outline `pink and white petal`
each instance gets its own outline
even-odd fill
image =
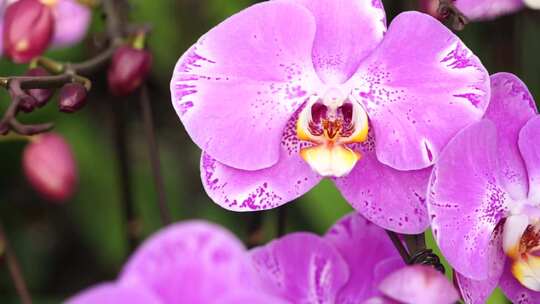
[[[492,239],[496,236],[494,232],[499,222],[506,214],[508,206],[509,197],[499,181],[498,174],[497,135],[495,126],[490,120],[483,120],[468,127],[461,132],[451,141],[443,152],[431,175],[428,199],[428,207],[434,236],[442,252],[452,267],[465,276],[475,280],[484,280],[488,278],[490,269],[491,245]]]
[[[359,302],[381,294],[378,290],[378,286],[382,280],[389,274],[405,265],[395,248],[383,229],[368,221],[357,213],[352,213],[339,220],[326,234],[324,238],[336,248],[347,263],[350,273],[350,277],[346,285],[340,290],[336,303],[359,303]]]
[[[381,42],[386,31],[386,16],[381,0],[290,0],[290,2],[301,4],[311,11],[315,19],[317,28],[312,52],[313,64],[321,80],[327,85],[344,83],[353,75],[362,60],[368,56]]]
[[[455,134],[466,126],[481,119],[488,105],[490,96],[489,75],[477,57],[461,42],[459,38],[433,17],[419,12],[406,12],[399,15],[393,20],[383,41],[375,52],[364,61],[355,75],[347,84],[354,89],[353,96],[364,104],[376,134],[376,150],[379,161],[398,170],[415,170],[425,168],[435,163],[439,156],[440,152]]]
[[[223,297],[233,290],[242,289],[249,289],[253,274],[248,259],[247,253],[241,242],[232,234],[219,226],[203,221],[190,221],[172,225],[158,232],[152,236],[132,255],[122,271],[119,281],[123,284],[145,286],[165,303],[192,303],[196,304],[209,303],[219,297]]]
[[[70,299],[66,300],[65,304],[97,304],[95,303],[104,304],[166,304],[162,302],[150,292],[139,286],[138,287],[130,286],[126,286],[114,283],[102,283],[104,284],[97,285],[81,292]]]
[[[499,160],[501,171],[501,183],[514,200],[525,200],[527,196],[528,183],[527,178],[527,174],[523,160],[518,147],[518,138],[520,130],[527,122],[531,118],[537,114],[536,106],[532,96],[526,86],[519,78],[512,74],[506,73],[499,73],[491,76],[491,102],[486,112],[485,117],[489,119],[496,125],[499,143],[498,148]]]
[[[91,12],[89,8],[75,0],[59,0],[54,8],[55,18],[55,29],[51,44],[55,47],[66,47],[80,42],[85,36],[91,21]]]
[[[540,303],[540,293],[527,288],[522,285],[514,276],[511,271],[511,259],[507,259],[504,272],[503,273],[500,280],[500,287],[504,293],[512,303],[517,304],[535,304]]]
[[[529,8],[536,9],[540,9],[540,0],[524,0],[524,2]]]
[[[456,7],[468,18],[472,20],[489,20],[504,15],[513,13],[523,8],[524,6],[524,0],[456,0],[455,3]]]
[[[280,1],[271,1],[254,5],[229,18],[208,32],[180,58],[175,68],[171,83],[172,103],[191,138],[199,147],[221,163],[238,169],[255,170],[267,168],[277,163],[280,156],[279,145],[284,128],[290,118],[320,83],[311,61],[311,52],[315,35],[315,21],[310,11],[298,4]]]
[[[519,147],[527,168],[529,183],[529,191],[528,195],[530,201],[540,205],[540,145],[539,147],[540,139],[540,116],[536,115],[534,118],[530,119],[522,129],[519,135]]]
[[[361,157],[352,171],[346,177],[335,179],[336,185],[346,200],[359,212],[366,218],[382,228],[402,233],[412,234],[421,233],[429,227],[425,198],[431,169],[412,171],[399,171],[381,163],[377,158],[374,149],[377,138],[370,134],[368,140],[360,145],[356,145],[356,150],[360,151]]]
[[[457,272],[454,272],[454,276],[465,304],[485,304],[488,298],[490,297],[494,290],[499,284],[500,279],[504,269],[506,257],[502,245],[502,234],[498,228],[491,242],[489,251],[491,255],[489,261],[490,262],[488,279],[480,281],[470,279]]]
[[[294,303],[335,303],[338,292],[345,284],[349,277],[349,271],[346,263],[335,248],[326,240],[316,235],[308,233],[291,233],[266,245],[251,250],[252,262],[259,275],[260,288],[264,291]]]
[[[201,176],[205,190],[212,200],[226,209],[236,211],[250,211],[272,209],[295,199],[302,195],[318,184],[321,179],[300,156],[300,149],[302,144],[297,137],[295,127],[297,115],[294,115],[288,123],[282,138],[279,162],[270,168],[254,171],[249,171],[232,168],[225,165],[203,152],[201,160]]]
[[[402,304],[402,303],[386,297],[374,297],[360,303],[364,304]]]
[[[381,283],[379,287],[383,294],[390,298],[406,304],[431,304],[435,303],[442,304],[451,304],[456,302],[459,298],[458,292],[447,278],[442,274],[430,266],[418,265],[408,266],[396,271],[390,275]]]

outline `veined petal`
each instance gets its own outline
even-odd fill
[[[139,286],[136,287],[112,283],[105,283],[90,288],[81,292],[75,296],[69,299],[64,303],[69,304],[117,304],[121,303],[140,304],[166,304],[162,302],[150,292]]]
[[[316,32],[312,55],[314,66],[321,80],[327,84],[339,84],[348,80],[354,73],[362,60],[366,57],[377,47],[386,31],[386,16],[381,0],[288,0],[303,5],[312,12],[316,22]]]
[[[346,285],[340,291],[336,303],[344,304],[351,303],[357,303],[382,294],[378,290],[378,286],[383,279],[389,274],[405,265],[395,248],[382,228],[379,227],[368,221],[357,213],[351,213],[340,220],[328,231],[324,237],[327,240],[336,248],[347,263],[350,273],[350,277]]]
[[[518,200],[525,200],[527,197],[528,181],[524,163],[518,147],[518,136],[521,129],[527,122],[531,118],[535,116],[537,112],[535,103],[532,96],[523,82],[513,74],[505,73],[499,73],[491,76],[491,101],[484,117],[489,119],[496,125],[498,136],[498,148],[499,162],[501,170],[501,183],[513,199]]]
[[[412,171],[399,171],[379,162],[374,151],[375,143],[378,139],[371,134],[366,142],[356,145],[356,149],[360,152],[361,158],[351,172],[346,177],[335,179],[336,185],[347,201],[359,212],[369,220],[386,229],[402,233],[422,233],[429,225],[425,200],[429,177],[431,170],[427,169]]]
[[[89,8],[79,3],[75,0],[59,0],[57,4],[54,6],[55,22],[55,29],[52,40],[52,45],[56,47],[66,47],[80,42],[86,35],[91,19],[91,12]]]
[[[435,163],[442,149],[455,134],[466,126],[481,119],[490,100],[489,75],[477,57],[461,42],[459,38],[433,17],[417,12],[407,12],[401,14],[394,19],[382,43],[361,65],[353,78],[346,84],[356,89],[353,93],[357,99],[364,103],[377,138],[376,149],[378,159],[383,163],[399,170],[412,170],[425,168]]]
[[[513,13],[523,8],[523,0],[456,0],[455,3],[458,9],[467,17],[472,20],[489,20],[498,17],[502,15],[509,14]]]
[[[247,254],[241,242],[233,235],[221,227],[202,221],[191,221],[172,225],[159,232],[146,241],[131,257],[121,273],[119,280],[121,284],[144,286],[150,290],[165,303],[212,303],[216,298],[225,297],[228,293],[237,289],[251,288],[249,283],[253,280],[251,269],[248,263]]]
[[[461,132],[451,141],[443,152],[431,175],[430,186],[428,198],[428,207],[434,235],[442,252],[452,266],[463,275],[475,280],[484,280],[488,278],[490,267],[490,245],[494,236],[495,229],[499,222],[506,214],[509,201],[509,197],[499,181],[498,174],[497,135],[495,126],[490,120],[484,120],[468,127]]]
[[[171,83],[172,102],[177,113],[194,142],[215,159],[228,166],[246,170],[257,170],[267,168],[277,163],[280,156],[280,143],[283,130],[289,119],[310,95],[312,88],[321,84],[310,61],[315,33],[315,21],[310,11],[298,4],[280,1],[272,1],[254,5],[229,18],[211,30],[181,57],[176,66]]]
[[[254,266],[258,272],[262,290],[294,303],[322,303],[327,304],[336,303],[337,292],[345,285],[349,277],[349,272],[346,263],[335,248],[326,240],[316,235],[308,233],[292,233],[261,247],[256,248],[251,250],[251,255]]]
[[[533,304],[540,303],[540,292],[536,292],[527,288],[519,283],[512,273],[511,268],[512,261],[509,259],[507,259],[505,269],[500,281],[500,287],[504,293],[512,303],[521,304]]]
[[[213,201],[226,209],[237,211],[249,211],[270,209],[284,204],[297,198],[307,192],[320,181],[322,177],[315,173],[305,161],[301,158],[300,149],[302,145],[296,134],[295,122],[298,115],[294,115],[287,125],[283,134],[281,145],[281,153],[278,163],[267,169],[252,171],[241,170],[229,167],[219,162],[204,152],[201,159],[201,176],[204,188]]]
[[[529,183],[529,199],[538,205],[540,205],[540,131],[540,116],[536,116],[530,120],[522,129],[519,135],[519,147],[527,168]]]

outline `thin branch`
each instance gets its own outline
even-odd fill
[[[286,232],[287,212],[287,205],[285,205],[278,208],[277,213],[278,220],[277,227],[277,236],[278,238],[283,236]]]
[[[31,296],[28,290],[27,285],[17,258],[13,251],[6,235],[1,224],[0,225],[0,245],[4,251],[5,260],[7,264],[10,274],[12,280],[14,284],[19,297],[22,304],[32,304]]]
[[[410,258],[409,254],[400,239],[397,233],[394,232],[389,230],[385,230],[387,234],[392,242],[394,246],[402,258],[405,263],[408,264]]]

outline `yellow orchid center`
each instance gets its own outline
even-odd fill
[[[297,123],[297,135],[302,140],[312,142],[313,146],[301,149],[301,156],[311,167],[315,171],[323,176],[341,177],[347,175],[354,167],[361,155],[346,145],[366,141],[368,134],[368,119],[365,111],[360,104],[345,97],[336,89],[329,89],[322,98],[316,95],[312,96],[300,114]]]

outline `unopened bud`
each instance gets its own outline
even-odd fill
[[[51,7],[38,0],[19,0],[9,5],[6,9],[4,17],[3,32],[3,46],[5,55],[18,63],[24,63],[42,54],[47,48],[54,32],[54,15]]]
[[[35,99],[38,107],[41,107],[47,104],[47,103],[52,96],[53,95],[53,91],[49,89],[30,89],[26,92]],[[39,67],[28,70],[26,74],[28,76],[46,76],[50,75],[44,68]]]
[[[62,202],[70,198],[73,194],[75,190],[77,182],[77,172],[75,160],[70,147],[66,141],[59,135],[52,133],[48,133],[37,137],[25,148],[23,158],[23,166],[25,174],[29,182],[38,193],[45,199],[55,202]]]
[[[38,104],[37,100],[33,97],[29,95],[25,95],[20,97],[21,99],[19,103],[19,109],[26,113],[29,113],[33,111],[38,105]]]
[[[86,105],[87,97],[87,90],[82,84],[78,83],[70,83],[63,86],[60,92],[59,101],[59,109],[61,112],[72,113],[78,111]]]
[[[117,49],[112,59],[111,65],[108,71],[108,83],[110,91],[117,96],[125,96],[135,91],[141,85],[148,75],[151,68],[152,56],[149,51],[142,49],[138,49],[128,46],[124,46]]]

